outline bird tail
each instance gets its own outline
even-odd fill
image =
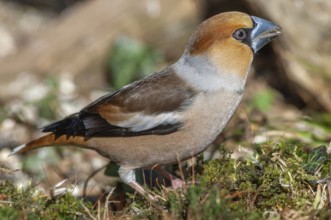
[[[84,137],[76,136],[67,137],[66,135],[61,135],[63,136],[58,137],[53,133],[51,133],[34,140],[26,144],[21,145],[15,148],[11,154],[12,155],[25,152],[31,150],[47,146],[60,145],[71,145],[69,144],[85,146],[84,145],[85,142]]]

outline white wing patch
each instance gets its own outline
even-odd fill
[[[131,117],[129,119],[116,123],[116,126],[125,127],[123,128],[128,128],[133,132],[137,132],[146,130],[151,129],[157,126],[161,125],[174,124],[180,122],[180,115],[177,113],[163,113],[155,115],[148,115],[141,113],[133,113]]]

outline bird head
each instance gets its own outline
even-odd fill
[[[271,22],[258,17],[252,16],[239,12],[225,12],[212,17],[200,24],[191,37],[185,51],[186,56],[198,56],[207,57],[208,60],[222,72],[236,74],[242,77],[246,76],[254,56],[261,48],[281,33],[281,28],[277,25]]]

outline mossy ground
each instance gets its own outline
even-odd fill
[[[8,182],[2,182],[0,186],[0,216],[4,219],[92,219],[117,218],[125,217],[129,218],[202,219],[291,219],[305,218],[326,219],[331,218],[330,199],[330,189],[331,163],[326,146],[318,146],[312,150],[299,143],[286,142],[282,143],[271,143],[253,146],[253,153],[238,159],[232,159],[232,153],[220,148],[221,158],[203,163],[201,168],[194,180],[187,178],[187,186],[181,190],[173,190],[165,187],[157,193],[164,199],[160,204],[152,205],[139,195],[135,194],[129,194],[126,208],[119,213],[112,211],[110,207],[90,203],[76,198],[69,193],[56,197],[49,196],[38,191],[33,187],[24,190],[16,188]]]
[[[59,197],[52,197],[37,190],[33,187],[23,190],[19,188],[16,188],[8,182],[2,182],[0,185],[0,193],[1,199],[0,204],[0,213],[1,219],[45,219],[88,219],[97,212],[93,208],[92,204],[76,198],[69,193],[67,193]]]

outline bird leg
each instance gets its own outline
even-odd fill
[[[130,186],[139,193],[145,197],[151,202],[153,202],[158,201],[158,197],[152,195],[143,188],[136,180],[135,172],[134,170],[129,168],[125,168],[121,166],[118,172],[120,177],[124,183]]]
[[[172,188],[176,189],[183,188],[183,187],[185,184],[186,183],[177,177],[166,171],[166,170],[159,166],[156,166],[154,169],[156,170],[163,176],[167,179],[171,181]]]

